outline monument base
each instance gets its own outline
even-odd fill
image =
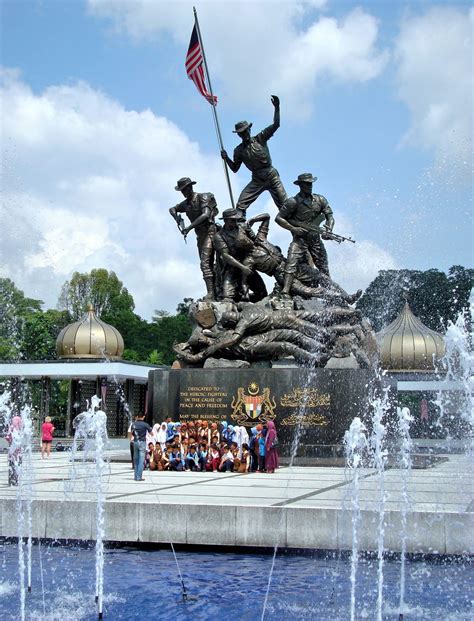
[[[173,420],[183,422],[201,420],[219,423],[223,421],[249,428],[272,419],[275,423],[278,433],[280,454],[287,457],[295,453],[298,458],[339,457],[344,434],[355,416],[367,421],[370,412],[369,395],[374,376],[370,370],[358,369],[255,368],[245,369],[211,368],[205,369],[156,369],[149,372],[149,397],[148,412],[153,422],[160,422],[169,416]]]

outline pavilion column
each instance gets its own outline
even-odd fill
[[[43,422],[46,416],[50,416],[51,390],[51,378],[46,376],[41,378],[41,401],[40,410],[41,422]]]
[[[69,380],[68,393],[67,410],[65,426],[65,432],[67,437],[70,437],[71,433],[72,408],[73,398],[73,384],[75,380]]]
[[[81,380],[73,379],[70,384],[68,411],[67,432],[69,436],[74,436],[74,431],[72,425],[73,419],[80,413],[81,409],[81,388],[82,384]]]
[[[125,398],[128,405],[130,416],[133,418],[135,414],[134,407],[134,387],[135,383],[133,379],[127,379],[125,385]]]

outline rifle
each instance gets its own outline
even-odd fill
[[[352,243],[357,243],[350,237],[346,237],[336,234],[325,229],[318,229],[318,230],[324,240],[325,239],[335,241],[339,244],[345,241],[348,241]]]
[[[174,219],[175,219],[178,228],[181,234],[183,235],[185,243],[187,243],[186,237],[188,233],[184,233],[185,227],[186,229],[185,224],[183,218],[178,214],[176,214]]]

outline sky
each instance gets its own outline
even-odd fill
[[[0,240],[0,276],[12,279],[27,296],[43,300],[45,308],[55,308],[62,284],[76,271],[85,272],[101,267],[115,271],[134,298],[137,313],[149,320],[156,308],[174,312],[182,298],[205,295],[193,233],[185,245],[168,210],[183,198],[173,187],[182,175],[196,180],[196,191],[215,193],[220,211],[231,207],[210,106],[185,74],[184,61],[194,21],[191,2],[151,0],[1,0],[1,36],[0,78],[1,96],[2,189]],[[293,182],[300,173],[310,172],[318,177],[313,190],[325,196],[334,211],[336,233],[355,238],[356,244],[326,242],[332,277],[350,292],[367,287],[381,269],[448,269],[453,265],[473,266],[472,194],[472,31],[474,12],[469,2],[401,1],[352,2],[339,0],[236,2],[196,2],[224,144],[230,155],[239,141],[232,131],[237,120],[249,120],[257,133],[273,121],[272,93],[281,99],[281,126],[269,143],[273,161],[290,196],[299,191]],[[277,210],[267,192],[249,208],[248,217],[266,211],[274,218]],[[269,239],[286,250],[291,240],[289,233],[273,222]],[[250,179],[250,172],[243,166],[237,175],[230,173],[235,197]]]

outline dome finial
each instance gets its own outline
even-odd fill
[[[79,320],[65,327],[58,336],[56,343],[57,356],[61,359],[67,358],[74,359],[86,358],[97,359],[111,359],[116,360],[121,358],[124,348],[123,338],[116,328],[99,319],[95,314],[93,305],[89,303],[87,313]]]
[[[414,315],[407,300],[408,294],[405,299],[405,305],[395,320],[376,335],[379,347],[383,368],[392,371],[413,371],[422,372],[434,370],[436,361],[441,359],[444,354],[445,346],[443,337],[423,324],[419,318]],[[402,295],[408,293],[404,290]]]

